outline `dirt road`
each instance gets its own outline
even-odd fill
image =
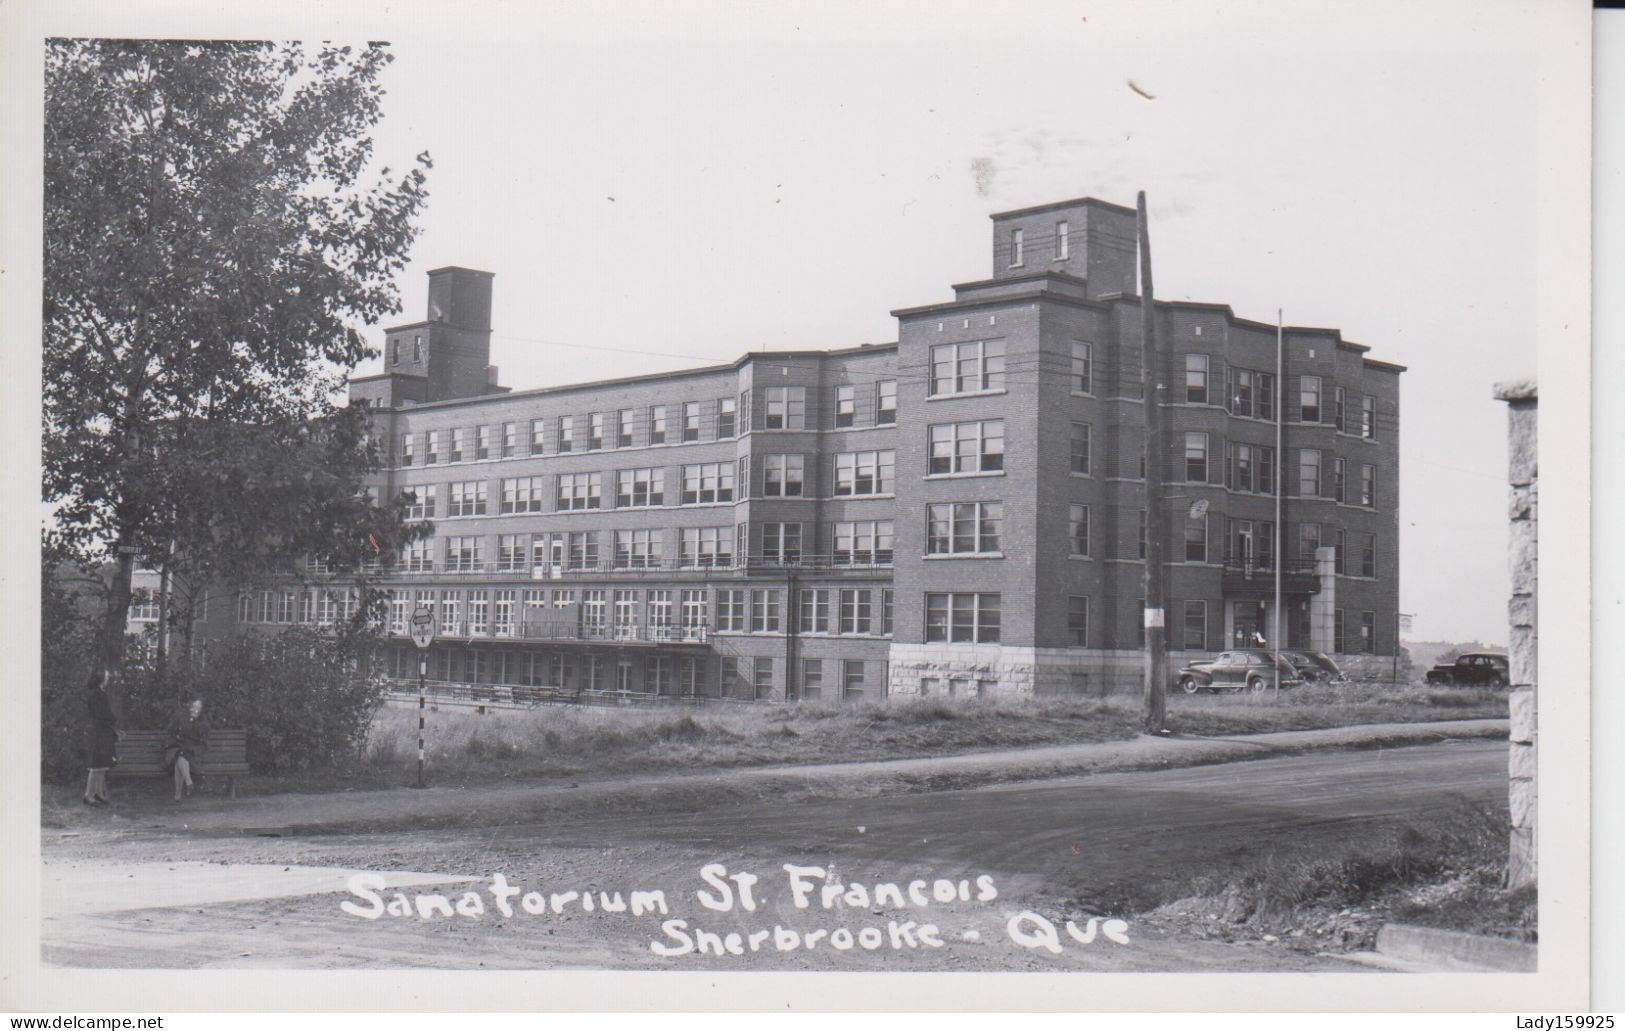
[[[179,815],[46,830],[45,959],[66,966],[548,968],[932,970],[1348,970],[1341,962],[1293,951],[1278,943],[1193,941],[1151,923],[1109,928],[1089,915],[1132,912],[1142,899],[1272,852],[1341,848],[1468,800],[1491,801],[1504,796],[1504,746],[1494,741],[1452,741],[1377,751],[1332,752],[1157,772],[1132,772],[904,795],[792,801],[766,797],[662,812],[539,811],[517,795],[508,806],[481,803],[481,820],[415,831],[326,822],[319,833],[241,829]],[[483,915],[355,915],[373,911],[369,896],[341,889],[353,871],[393,872],[407,882],[462,875],[473,883],[403,886],[400,905],[416,906],[416,895],[476,893]],[[605,903],[629,903],[632,891],[662,891],[666,913],[606,912]],[[760,880],[702,879],[701,868],[713,863]],[[714,932],[721,954],[673,951],[699,943],[698,930]],[[97,885],[123,880],[131,886],[97,903]],[[520,890],[497,902],[496,874]],[[821,868],[793,882],[784,864]],[[395,889],[379,889],[377,909],[395,900]],[[700,890],[714,903],[730,894],[728,910],[703,905]],[[826,900],[819,890],[831,882],[847,886]]]

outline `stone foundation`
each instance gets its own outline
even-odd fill
[[[910,644],[894,643],[889,652],[889,696],[899,698],[977,694],[983,697],[1138,695],[1143,689],[1143,652],[1139,650],[1115,650],[1076,648],[1043,648],[991,645]],[[1173,651],[1169,659],[1170,678],[1182,666],[1195,659],[1211,657],[1208,652]]]

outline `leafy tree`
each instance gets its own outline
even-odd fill
[[[410,537],[399,504],[368,505],[360,484],[379,459],[364,435],[364,414],[333,404],[344,375],[371,352],[356,329],[400,309],[396,284],[425,202],[426,153],[403,175],[371,171],[372,129],[380,117],[385,46],[304,48],[295,44],[55,39],[46,47],[44,322],[44,497],[57,514],[45,546],[51,559],[114,563],[112,586],[97,641],[101,663],[119,665],[136,555],[202,583],[212,577],[240,583],[288,571],[299,554],[318,554],[338,570],[353,569],[368,553],[392,550]]]

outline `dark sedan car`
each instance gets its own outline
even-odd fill
[[[1323,653],[1310,651],[1284,651],[1280,654],[1284,660],[1291,663],[1303,680],[1310,683],[1323,683],[1344,682],[1350,679],[1331,658]]]
[[[1435,685],[1479,686],[1504,687],[1510,683],[1508,659],[1502,653],[1474,652],[1461,654],[1453,663],[1436,665],[1426,673],[1424,682]]]
[[[1270,652],[1257,648],[1224,652],[1210,660],[1195,662],[1181,669],[1176,676],[1176,684],[1183,693],[1192,694],[1202,690],[1244,689],[1258,693],[1276,685],[1278,678],[1280,687],[1290,687],[1302,683],[1302,677],[1283,654],[1278,666],[1274,657]]]

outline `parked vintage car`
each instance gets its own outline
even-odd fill
[[[1506,687],[1510,682],[1508,658],[1505,654],[1486,652],[1471,652],[1462,654],[1452,663],[1436,665],[1425,674],[1425,683],[1437,685]]]
[[[1258,648],[1224,652],[1212,659],[1194,662],[1178,671],[1175,678],[1177,687],[1186,694],[1194,694],[1202,690],[1244,689],[1259,693],[1278,684],[1283,688],[1295,686],[1304,682],[1299,673],[1283,654],[1278,666],[1272,653]]]
[[[1346,682],[1350,678],[1331,658],[1323,653],[1310,651],[1282,651],[1281,657],[1291,663],[1305,682],[1314,683]]]

